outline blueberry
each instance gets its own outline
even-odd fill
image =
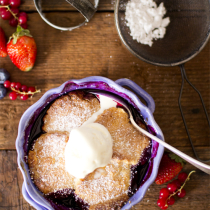
[[[2,84],[7,80],[8,80],[10,76],[7,70],[6,70],[2,68],[0,70],[0,84]]]
[[[5,87],[1,84],[0,85],[0,99],[4,98],[6,95],[7,91]]]

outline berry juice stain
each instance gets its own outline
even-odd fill
[[[56,192],[50,193],[44,196],[55,210],[88,210],[90,206],[81,199],[77,197],[73,189],[65,189]],[[129,189],[128,196],[130,197],[139,189],[142,184],[150,163],[151,151],[152,146],[150,141],[150,146],[144,150],[138,164],[131,167],[131,183]],[[35,121],[32,127],[28,141],[28,151],[33,149],[34,144],[36,139],[40,136],[45,133],[42,129],[43,123],[43,118],[50,106],[54,101],[54,100],[48,104],[39,115]],[[147,130],[148,130],[147,126],[143,118],[133,106],[127,104],[129,109],[130,109],[135,121],[139,125],[145,125]],[[78,93],[85,99],[89,100],[95,96],[85,91],[75,91]],[[126,113],[127,111],[125,107],[121,104],[117,102],[117,108],[122,108]]]

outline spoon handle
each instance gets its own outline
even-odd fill
[[[129,113],[130,115],[130,120],[134,127],[141,132],[153,140],[157,142],[166,148],[179,156],[183,159],[196,167],[201,170],[208,174],[210,174],[210,166],[199,161],[189,156],[175,148],[165,142],[153,135],[143,129],[136,124],[133,118],[131,113]],[[129,109],[128,111],[130,112]]]

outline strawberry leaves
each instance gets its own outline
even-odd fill
[[[29,30],[28,29],[24,29],[20,26],[18,24],[16,32],[10,37],[8,42],[10,42],[11,39],[13,39],[13,44],[16,44],[19,37],[24,36],[32,37],[32,35],[31,35]]]

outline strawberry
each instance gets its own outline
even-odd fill
[[[30,71],[33,67],[35,62],[37,50],[36,44],[34,38],[33,39],[31,35],[29,31],[30,30],[24,29],[20,26],[17,26],[17,30],[12,36],[9,41],[7,45],[7,51],[9,56],[12,61],[20,70],[25,71]]]
[[[0,57],[6,57],[7,56],[6,41],[4,32],[2,28],[0,26]]]
[[[166,182],[167,182],[175,177],[182,169],[184,164],[184,160],[179,157],[176,155],[172,153],[169,153],[165,152],[162,158],[159,168],[158,174],[156,178],[155,183],[160,185]]]

